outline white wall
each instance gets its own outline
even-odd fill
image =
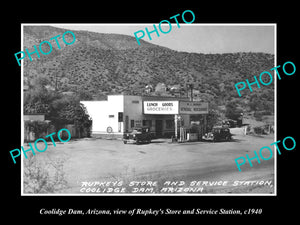
[[[152,120],[152,124],[151,131],[155,131],[155,120],[163,120],[163,130],[166,130],[166,119],[174,119],[174,115],[143,115],[143,98],[140,96],[114,95],[110,95],[107,97],[107,101],[80,101],[86,108],[89,114],[93,118],[92,133],[95,134],[107,134],[107,128],[110,127],[112,128],[114,134],[120,134],[125,132],[126,126],[126,116],[128,116],[128,125],[127,129],[130,130],[131,128],[131,120],[134,120],[134,126],[142,125],[143,120]],[[181,115],[184,119],[184,125],[187,126],[190,124],[190,115]],[[118,112],[123,112],[123,122],[118,122]]]
[[[108,129],[106,128],[111,127],[113,131],[113,133],[119,133],[123,132],[123,123],[118,124],[118,112],[124,112],[124,97],[121,95],[117,95],[115,96],[108,96],[108,97],[107,101],[81,101],[81,102],[86,108],[88,113],[91,117],[93,119],[92,132],[92,133],[97,134],[106,134]]]

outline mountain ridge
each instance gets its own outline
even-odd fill
[[[245,97],[240,99],[234,87],[235,83],[240,82],[246,79],[253,80],[253,76],[274,67],[274,54],[247,52],[214,54],[192,53],[178,51],[163,47],[141,40],[141,45],[138,45],[134,37],[116,34],[105,34],[93,32],[71,30],[76,36],[75,44],[64,46],[59,51],[53,43],[53,49],[50,55],[41,55],[41,58],[30,61],[26,59],[24,63],[24,72],[25,84],[34,89],[31,81],[40,76],[46,76],[50,81],[50,86],[61,92],[85,92],[97,99],[98,97],[113,93],[145,94],[145,86],[150,84],[155,87],[158,83],[163,83],[167,86],[180,85],[185,89],[190,82],[194,84],[195,90],[199,92],[202,100],[209,101],[217,105],[224,105],[229,101],[237,101],[240,106],[249,108],[249,102],[258,101],[266,102],[270,105],[274,104],[274,85],[272,84],[252,92],[245,90]],[[38,46],[41,41],[47,40],[59,34],[63,34],[67,29],[58,28],[49,26],[24,26],[24,48],[30,48],[34,45]],[[263,102],[260,108],[264,109]],[[267,106],[270,111],[272,106]]]

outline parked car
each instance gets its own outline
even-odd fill
[[[227,127],[214,127],[211,132],[207,133],[203,136],[202,137],[203,140],[212,141],[230,141],[232,138],[232,134],[230,133],[230,129]]]
[[[151,141],[151,137],[150,128],[148,127],[138,127],[133,129],[132,132],[126,133],[123,136],[123,140],[124,144],[130,143],[134,143],[138,144],[141,143],[150,143]]]

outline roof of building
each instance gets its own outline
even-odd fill
[[[121,94],[110,94],[106,96],[132,96],[130,97],[138,96],[144,98],[155,99],[159,98],[164,99],[174,99],[189,100],[189,98],[185,97],[168,96],[160,96],[156,95],[158,96],[152,95],[137,95]]]

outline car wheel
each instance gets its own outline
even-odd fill
[[[126,144],[127,144],[127,141],[124,140],[123,143]]]

